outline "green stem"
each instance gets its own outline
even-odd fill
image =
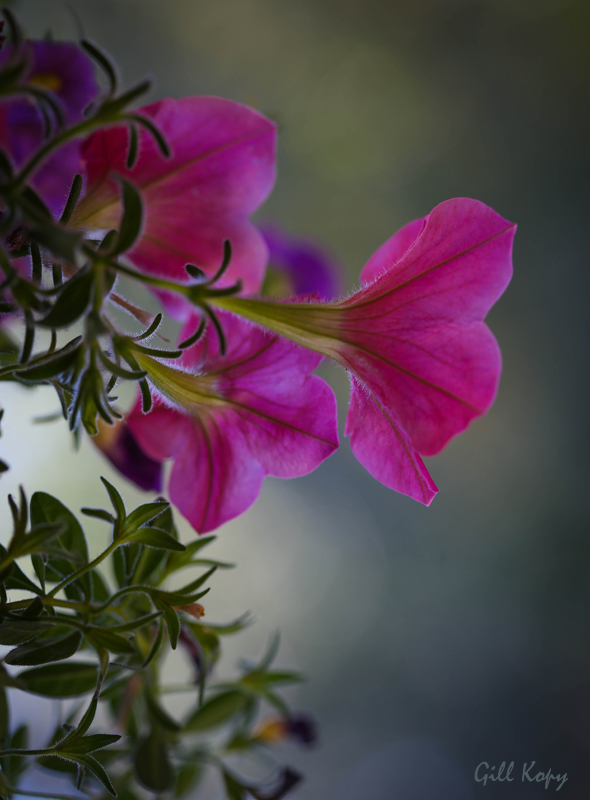
[[[127,594],[139,591],[151,596],[149,590],[154,588],[152,587],[141,585],[131,585],[123,588],[113,594],[109,599],[99,606],[95,607],[94,612],[97,613],[101,613],[114,604],[115,600]]]
[[[120,542],[114,541],[98,556],[92,561],[86,565],[80,568],[70,575],[65,578],[48,593],[47,597],[51,599],[60,591],[72,582],[93,569],[97,566],[104,560],[119,546]]]
[[[89,612],[94,613],[92,607],[82,603],[52,598],[47,595],[40,595],[44,604],[53,607],[65,608],[86,613]],[[25,599],[27,600],[16,601],[8,603],[3,608],[8,611],[18,610],[26,608],[30,605],[31,599]]]

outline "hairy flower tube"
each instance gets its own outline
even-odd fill
[[[76,44],[69,42],[27,41],[21,45],[30,65],[23,78],[27,83],[50,92],[64,112],[66,124],[72,125],[82,120],[84,110],[98,94],[99,88],[95,79],[94,66],[88,57]],[[44,137],[43,117],[36,103],[26,97],[10,98],[0,104],[0,145],[11,158],[16,166],[20,167],[40,146]],[[66,201],[74,175],[81,171],[80,149],[82,144],[78,141],[71,141],[64,144],[45,161],[32,177],[31,183],[54,214],[59,216]],[[11,56],[13,48],[5,48],[0,56],[0,66]]]
[[[501,368],[499,344],[482,320],[509,283],[512,272],[511,250],[516,227],[479,201],[461,198],[440,203],[428,216],[404,227],[375,253],[361,272],[362,288],[346,299],[327,303],[276,302],[236,297],[212,297],[209,302],[257,323],[341,363],[351,374],[351,398],[345,433],[350,436],[353,452],[366,469],[383,484],[429,505],[438,490],[419,455],[437,454],[451,438],[465,429],[471,420],[487,412],[496,394]]]
[[[245,511],[257,500],[265,475],[290,478],[310,473],[338,447],[335,398],[329,386],[318,377],[310,374],[322,357],[222,311],[220,317],[228,337],[228,352],[222,357],[214,328],[210,325],[201,340],[182,355],[181,369],[156,360],[140,352],[134,354],[157,392],[151,412],[143,414],[139,402],[128,416],[127,424],[142,449],[154,460],[173,459],[173,465],[168,484],[168,497],[199,533],[209,531]],[[198,319],[192,318],[182,334],[190,337],[198,324]]]
[[[118,228],[121,217],[120,187],[114,176],[121,176],[135,184],[142,194],[145,206],[145,219],[142,233],[135,245],[125,256],[143,272],[180,281],[189,280],[184,267],[189,262],[199,267],[209,277],[216,273],[223,256],[223,241],[232,240],[233,260],[219,285],[228,286],[240,279],[246,292],[256,292],[262,284],[268,253],[263,237],[248,218],[267,198],[275,179],[276,125],[255,111],[240,104],[216,97],[189,97],[180,100],[168,99],[140,108],[137,113],[155,123],[172,149],[171,159],[163,158],[152,136],[145,131],[140,132],[138,160],[130,170],[126,165],[129,132],[125,126],[116,126],[93,133],[83,145],[88,190],[74,213],[73,224],[86,230]],[[190,304],[176,294],[160,293],[161,298],[169,313],[185,321],[191,313]]]

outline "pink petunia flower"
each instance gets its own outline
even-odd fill
[[[264,331],[232,315],[220,313],[228,340],[228,353],[220,356],[218,339],[211,325],[196,345],[186,350],[181,359],[182,371],[138,352],[134,356],[159,394],[149,414],[142,414],[139,402],[127,419],[130,430],[144,452],[156,461],[173,460],[168,489],[169,498],[198,532],[206,532],[244,512],[257,498],[266,474],[288,479],[310,473],[337,448],[336,404],[332,391],[324,381],[310,373],[321,362],[321,356]],[[182,334],[188,337],[195,329],[198,320],[192,318]]]
[[[139,109],[138,113],[152,120],[165,136],[172,150],[171,159],[163,158],[150,134],[141,131],[139,156],[134,168],[127,170],[128,130],[122,125],[93,133],[82,146],[88,183],[87,193],[77,208],[73,220],[77,226],[90,229],[117,228],[121,217],[120,189],[113,176],[120,175],[131,181],[141,190],[145,205],[144,229],[136,245],[126,255],[141,271],[182,281],[189,280],[184,268],[187,263],[195,264],[211,277],[222,262],[224,239],[231,240],[233,252],[231,264],[219,285],[229,285],[241,278],[245,292],[257,292],[261,285],[268,256],[265,240],[248,218],[267,198],[275,179],[276,125],[255,111],[237,103],[214,97],[190,97],[178,100],[167,99]],[[162,299],[168,311],[179,319],[186,320],[190,314],[190,305],[177,296],[162,294]]]
[[[25,81],[50,92],[63,109],[68,124],[72,125],[82,120],[84,110],[98,94],[99,88],[95,78],[93,64],[87,55],[72,42],[28,41],[22,44],[30,65],[24,76]],[[11,158],[17,167],[22,165],[43,142],[43,119],[37,105],[32,100],[19,96],[0,103],[0,145]],[[80,150],[81,144],[78,140],[63,145],[44,162],[30,181],[56,216],[61,213],[69,192],[74,175],[81,171]],[[11,55],[12,47],[1,50],[0,65]]]
[[[366,469],[383,484],[429,505],[438,490],[419,455],[435,455],[473,419],[487,412],[495,397],[502,365],[498,343],[482,320],[509,283],[512,272],[512,244],[516,226],[476,199],[458,198],[441,203],[426,217],[404,227],[375,253],[361,273],[363,287],[347,299],[329,303],[284,303],[234,297],[211,298],[210,302],[249,319],[341,363],[351,373],[351,399],[345,433],[350,436],[353,452]]]

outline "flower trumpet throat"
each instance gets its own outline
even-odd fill
[[[233,296],[222,296],[209,299],[209,303],[225,310],[230,311],[261,326],[273,331],[307,348],[338,361],[348,368],[342,348],[344,342],[346,315],[340,301],[317,303],[300,302],[294,303],[244,298]]]
[[[215,377],[205,375],[201,376],[183,371],[155,359],[138,351],[134,351],[134,356],[139,366],[144,370],[155,389],[175,406],[190,413],[198,413],[206,407],[216,407],[223,406],[226,402],[216,389]]]

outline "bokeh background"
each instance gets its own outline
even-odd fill
[[[276,628],[283,634],[279,663],[305,670],[310,681],[290,696],[297,707],[310,709],[321,723],[320,745],[309,753],[286,747],[283,756],[308,776],[293,800],[448,800],[546,797],[545,786],[520,783],[521,763],[535,760],[540,769],[569,774],[561,797],[590,797],[590,504],[588,495],[590,235],[590,4],[585,0],[118,0],[22,0],[14,4],[31,36],[91,37],[115,56],[127,85],[149,73],[158,79],[153,97],[218,94],[251,104],[281,124],[277,188],[257,218],[279,222],[287,231],[325,243],[342,263],[344,289],[358,285],[358,272],[371,253],[398,228],[450,196],[475,196],[518,224],[513,284],[488,318],[504,353],[504,374],[494,409],[427,464],[441,491],[429,510],[382,487],[357,464],[344,440],[340,451],[310,477],[286,483],[269,478],[256,507],[220,531],[214,555],[238,562],[235,572],[217,576],[207,602],[207,618],[219,622],[251,609],[258,623],[227,649],[228,668],[239,655],[257,656]],[[30,420],[56,402],[50,396],[3,388],[3,455],[13,468],[2,480],[2,490],[51,491],[74,509],[104,502],[98,475],[112,472],[86,442],[75,459],[63,423],[39,429]],[[515,760],[515,782],[482,786],[473,780],[479,762],[495,764]],[[344,415],[347,393],[346,375],[328,367]],[[49,714],[41,702],[35,707],[40,732]],[[197,795],[204,800],[220,796],[213,784]],[[32,713],[15,701],[17,716]],[[139,498],[129,486],[129,502]]]

